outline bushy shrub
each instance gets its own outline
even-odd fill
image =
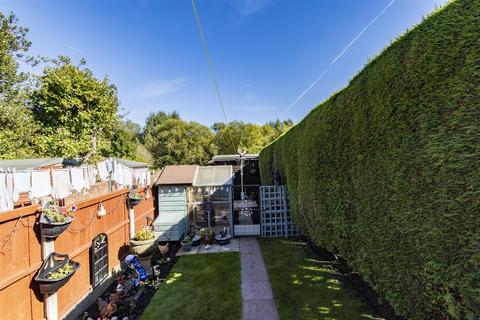
[[[263,184],[273,183],[275,169],[280,171],[288,186],[293,215],[301,229],[316,242],[344,258],[386,299],[393,305],[397,313],[409,319],[480,319],[480,0],[463,0],[452,2],[426,19],[387,48],[383,53],[373,60],[350,82],[349,86],[322,103],[297,125],[261,152],[260,165]]]

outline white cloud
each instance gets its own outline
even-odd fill
[[[273,3],[273,0],[230,0],[230,3],[241,15],[246,16],[256,13],[262,10],[268,6]]]
[[[155,98],[166,95],[178,91],[184,87],[189,79],[181,77],[183,78],[177,78],[169,80],[159,80],[151,82],[145,84],[140,91],[139,95],[143,98]]]

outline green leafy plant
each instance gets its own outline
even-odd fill
[[[191,237],[187,236],[181,241],[182,246],[183,245],[188,245],[192,243],[193,242]]]
[[[73,270],[75,266],[72,263],[68,262],[63,266],[54,271],[51,272],[47,274],[47,278],[49,279],[56,280],[61,279],[65,277],[70,274]]]
[[[139,241],[143,241],[150,240],[155,238],[155,235],[152,227],[148,226],[142,226],[142,227],[139,231],[135,233],[134,238],[134,240]]]
[[[50,202],[45,205],[41,210],[44,214],[45,218],[50,222],[55,223],[59,223],[69,221],[73,219],[74,219],[74,214],[77,210],[78,208],[74,205],[71,206],[67,208],[68,207],[62,207]]]
[[[199,234],[203,242],[207,244],[212,244],[214,241],[214,233],[212,229],[208,227],[207,227],[200,229]]]
[[[373,60],[342,90],[311,111],[302,121],[260,152],[261,179],[263,184],[273,184],[275,171],[279,171],[287,186],[293,218],[302,231],[316,243],[348,261],[351,267],[370,283],[383,299],[388,300],[398,314],[407,319],[478,319],[480,314],[479,274],[480,246],[478,209],[480,196],[480,181],[478,171],[480,124],[479,92],[480,34],[480,0],[467,0],[450,2],[392,44]]]
[[[142,200],[143,198],[144,197],[140,194],[136,193],[128,197],[132,200]]]

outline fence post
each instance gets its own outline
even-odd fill
[[[48,320],[58,320],[58,309],[57,294],[56,292],[52,294],[44,294],[44,303],[46,318]],[[42,237],[42,260],[45,260],[50,254],[54,252],[54,239],[47,239]]]
[[[135,217],[134,210],[133,206],[128,206],[129,223],[130,239],[131,239],[134,237],[135,233]]]

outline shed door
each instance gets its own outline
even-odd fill
[[[159,186],[158,199],[159,216],[154,220],[155,231],[160,237],[159,241],[178,241],[185,234],[187,225],[186,224],[186,218],[187,214],[186,207],[186,188],[182,186]]]

